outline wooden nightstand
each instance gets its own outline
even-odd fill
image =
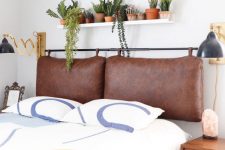
[[[191,141],[189,141],[181,145],[181,150],[225,150],[225,139],[222,139],[220,138],[216,140],[212,140],[204,139],[201,137],[196,139],[195,139]]]

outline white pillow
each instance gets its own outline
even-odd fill
[[[30,117],[35,117],[54,122],[57,122],[64,117],[64,115],[73,109],[76,108],[81,105],[81,104],[75,101],[70,100],[66,99],[51,97],[47,97],[42,96],[38,97],[35,97],[29,98],[20,102],[9,107],[2,111],[5,112],[15,113],[17,114]]]
[[[146,127],[165,111],[162,110],[162,109],[149,106],[139,102],[134,102],[119,100],[99,99],[101,100],[95,100],[85,104],[71,111],[67,114],[65,116],[61,121],[73,123],[79,123],[87,125],[100,125],[105,127],[118,129],[130,132],[133,132],[135,128],[136,129],[142,129]]]

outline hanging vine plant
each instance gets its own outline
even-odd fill
[[[81,9],[78,7],[74,8],[71,8],[73,9],[69,10],[67,15],[65,19],[66,38],[66,43],[65,47],[66,55],[66,62],[67,70],[71,70],[73,63],[73,54],[76,52],[77,48],[76,46],[79,39],[78,38],[78,34],[80,30],[80,17],[82,13]],[[72,51],[75,50],[75,52]]]
[[[121,48],[123,49],[128,49],[128,45],[126,39],[124,23],[124,21],[126,18],[126,11],[127,5],[122,5],[123,0],[114,0],[113,5],[115,19],[114,20],[112,28],[112,32],[114,32],[117,25],[118,35],[118,36]],[[130,52],[128,50],[126,51],[127,53],[128,58],[130,56]],[[123,55],[125,55],[125,53],[126,52],[122,51]]]
[[[50,9],[48,9],[46,13],[50,16],[55,18],[62,19],[64,23],[64,26],[66,30],[66,42],[65,46],[66,56],[66,64],[67,70],[71,70],[71,68],[73,64],[73,59],[74,53],[73,51],[74,49],[76,53],[77,46],[76,48],[76,45],[78,41],[78,34],[80,30],[80,18],[82,14],[82,12],[81,8],[78,7],[78,2],[73,0],[71,0],[72,4],[73,5],[66,6],[65,4],[65,0],[63,0],[58,4],[57,11],[58,12],[55,12]]]

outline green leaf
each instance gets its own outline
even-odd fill
[[[102,5],[100,4],[96,4],[92,3],[94,11],[97,13],[104,13],[104,9]]]
[[[48,9],[46,12],[49,16],[60,19],[59,15],[52,11],[53,10]]]
[[[149,0],[149,4],[150,8],[156,8],[158,4],[158,0]]]
[[[65,0],[61,1],[58,5],[58,6],[57,10],[62,19],[66,19],[65,18],[67,14],[67,7],[65,5]]]
[[[161,0],[160,5],[161,12],[162,11],[169,11],[172,0]]]
[[[112,31],[113,33],[116,26],[118,31],[118,36],[121,48],[123,49],[127,49],[128,47],[126,39],[124,23],[124,21],[126,17],[126,11],[127,5],[122,5],[123,0],[114,0],[113,5],[114,9],[115,21],[113,22]],[[127,52],[127,53],[128,58],[130,54],[129,51],[125,51]],[[122,51],[123,55],[125,55],[125,53],[126,52]]]
[[[65,27],[67,31],[66,32],[66,43],[65,47],[66,53],[66,62],[67,70],[70,71],[72,67],[73,63],[73,50],[75,50],[77,49],[76,45],[78,41],[78,34],[80,30],[80,23],[79,25],[80,16],[82,12],[80,8],[78,7],[77,7],[68,11],[68,12],[65,18]]]

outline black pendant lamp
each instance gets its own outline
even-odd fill
[[[219,42],[217,41],[215,33],[211,31],[208,35],[206,40],[204,41],[203,42],[200,46],[197,54],[198,57],[207,58],[219,58],[223,57],[223,53],[222,48]]]
[[[3,38],[2,43],[0,45],[0,53],[14,53],[14,49],[11,44],[10,44],[6,38]]]

